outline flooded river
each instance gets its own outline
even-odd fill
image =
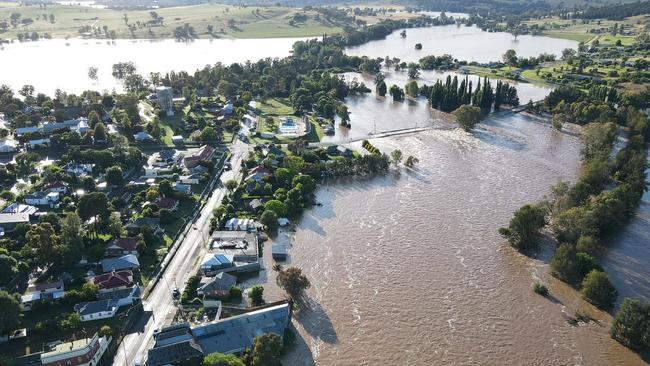
[[[449,54],[459,60],[483,62],[500,61],[506,50],[514,49],[518,56],[528,57],[537,56],[542,53],[554,54],[559,57],[564,48],[577,48],[579,42],[540,36],[523,35],[515,39],[511,34],[502,32],[485,32],[474,26],[469,27],[453,25],[423,28],[407,29],[407,38],[402,38],[399,31],[394,32],[384,39],[370,42],[362,45],[348,48],[346,53],[359,56],[379,57],[383,58],[388,55],[399,58],[403,61],[414,62],[427,55],[437,55]],[[420,51],[415,49],[416,43],[421,43],[423,47]]]
[[[351,139],[361,138],[373,133],[408,128],[427,126],[435,123],[440,119],[449,119],[446,115],[429,108],[426,98],[422,97],[415,100],[407,98],[404,102],[394,102],[390,96],[380,97],[374,92],[374,76],[369,74],[345,73],[347,81],[355,78],[373,90],[368,94],[347,97],[346,104],[350,110],[351,128],[343,127],[337,124],[335,136],[324,136],[323,142],[345,142]],[[522,82],[520,83],[508,81],[516,86],[520,100],[524,103],[531,99],[535,101],[543,99],[550,92],[550,88]],[[439,79],[445,80],[448,75],[456,76],[461,80],[466,77],[473,82],[475,88],[480,77],[473,75],[462,75],[451,72],[423,71],[417,81],[420,86],[425,84],[432,85]],[[381,71],[386,75],[385,81],[388,87],[393,84],[403,87],[409,81],[407,73],[403,71],[396,72],[385,68]],[[492,80],[493,86],[497,80]]]
[[[200,39],[189,42],[183,42],[169,39],[165,40],[123,40],[109,41],[103,40],[61,39],[0,45],[0,84],[10,85],[16,90],[26,84],[34,85],[37,91],[52,95],[57,88],[67,92],[79,93],[89,89],[102,91],[121,90],[120,84],[112,75],[112,64],[133,61],[137,67],[137,72],[147,77],[152,72],[186,71],[190,72],[220,62],[227,64],[270,57],[277,58],[289,56],[293,43],[302,38],[271,38],[266,39],[218,39],[214,40]],[[92,81],[88,76],[89,67],[98,67],[98,81]]]
[[[575,180],[579,167],[579,141],[576,135],[554,131],[548,124],[533,117],[511,114],[492,117],[471,135],[437,121],[438,129],[416,135],[373,141],[385,153],[397,148],[419,158],[421,162],[417,169],[378,177],[331,182],[317,192],[317,199],[322,205],[307,211],[294,232],[284,232],[275,241],[291,244],[289,264],[302,267],[313,284],[308,292],[309,306],[296,314],[296,324],[300,334],[299,344],[289,356],[286,364],[299,365],[638,365],[646,364],[638,356],[610,339],[607,334],[610,318],[581,301],[573,290],[547,275],[550,249],[534,260],[511,249],[497,233],[499,227],[507,224],[513,211],[525,203],[540,200],[558,180]],[[572,326],[565,321],[579,309],[585,309],[602,322]],[[549,283],[552,295],[550,300],[534,294],[531,285],[537,280]],[[281,296],[273,286],[268,286],[269,296]],[[266,252],[266,267],[270,269],[273,263]],[[272,283],[275,274],[270,271],[266,275]]]
[[[37,91],[52,94],[57,88],[69,92],[78,93],[90,89],[102,91],[121,90],[120,84],[112,75],[112,65],[121,62],[134,61],[140,74],[147,76],[152,72],[186,71],[193,72],[197,69],[220,62],[226,64],[270,57],[285,57],[289,55],[293,44],[299,38],[267,38],[263,39],[200,39],[189,42],[181,42],[173,40],[118,40],[112,41],[88,39],[48,40],[0,45],[0,83],[9,85],[17,90],[26,84],[34,85]],[[477,61],[498,61],[507,49],[514,48],[520,56],[535,56],[543,52],[558,54],[566,47],[577,47],[577,42],[546,37],[520,36],[516,42],[510,34],[482,32],[478,27],[449,26],[409,29],[407,38],[403,39],[395,31],[384,40],[374,41],[364,45],[347,49],[347,54],[377,57],[394,56],[406,61],[416,61],[426,55],[438,55],[449,53],[460,60]],[[98,67],[98,78],[95,82],[88,77],[89,67]],[[424,46],[421,51],[415,51],[413,45],[420,41]]]

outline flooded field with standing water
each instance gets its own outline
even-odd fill
[[[516,38],[511,34],[503,32],[486,32],[475,26],[452,25],[434,27],[406,29],[407,37],[402,39],[399,31],[394,32],[384,39],[369,42],[362,45],[347,48],[346,52],[351,55],[383,58],[386,56],[395,57],[407,62],[416,62],[421,58],[428,55],[440,56],[448,53],[458,60],[482,62],[500,61],[504,53],[509,49],[514,49],[519,57],[528,57],[537,56],[543,53],[553,54],[559,57],[564,48],[577,48],[579,42],[540,36],[523,35]],[[422,44],[422,50],[414,49],[417,42]]]

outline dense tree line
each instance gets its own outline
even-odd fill
[[[601,239],[610,235],[623,225],[633,214],[646,188],[645,173],[647,166],[646,140],[650,135],[650,125],[646,116],[636,108],[646,108],[650,101],[647,95],[616,95],[605,89],[593,89],[586,92],[572,87],[559,87],[546,98],[546,105],[555,116],[567,113],[566,104],[570,106],[579,123],[586,124],[581,135],[582,142],[581,157],[583,168],[581,176],[575,184],[559,183],[553,190],[548,200],[534,206],[525,206],[516,213],[509,227],[499,230],[514,246],[521,248],[533,245],[541,229],[548,223],[559,243],[551,263],[551,271],[558,278],[581,287],[582,295],[596,306],[606,309],[611,307],[616,297],[616,291],[594,257],[597,246]],[[616,122],[629,130],[628,144],[612,159],[611,155],[617,135]]]
[[[441,25],[451,24],[455,24],[455,20],[450,17],[438,17],[434,18],[425,16],[404,20],[394,20],[390,19],[380,21],[379,23],[358,29],[350,30],[346,32],[341,40],[345,42],[343,45],[348,46],[353,46],[362,44],[374,40],[383,39],[394,31],[399,29]]]
[[[556,60],[556,58],[554,54],[543,53],[537,56],[533,56],[526,58],[517,56],[516,51],[512,49],[509,49],[503,54],[502,59],[504,63],[510,66],[521,68],[532,68],[542,63],[547,62],[552,62]]]
[[[632,3],[614,4],[610,4],[598,7],[590,7],[574,15],[574,17],[582,19],[598,19],[621,20],[625,18],[650,13],[650,1],[637,1]]]
[[[493,88],[490,79],[484,78],[481,84],[480,80],[475,90],[473,90],[473,86],[471,81],[467,77],[459,82],[457,76],[452,77],[448,76],[444,83],[439,79],[432,87],[423,86],[421,92],[428,96],[431,106],[436,109],[446,112],[450,112],[457,109],[462,105],[472,105],[480,108],[485,111],[489,111],[493,107],[498,110],[501,105],[510,105],[517,106],[519,102],[516,88],[499,80],[497,82],[496,88]]]
[[[625,108],[618,111],[613,107],[618,100],[618,94],[615,88],[595,85],[591,87],[585,94],[575,86],[561,86],[549,93],[545,100],[546,107],[553,113],[554,122],[561,124],[565,122],[570,122],[581,125],[584,125],[591,122],[606,122],[618,120],[622,118],[621,123],[625,122],[624,117],[618,118]]]
[[[439,56],[429,55],[424,57],[419,60],[419,67],[423,70],[431,70],[438,69],[442,67],[449,66],[453,65],[456,61],[451,55],[446,54]]]
[[[413,3],[421,8],[429,10],[438,11],[443,10],[451,12],[457,12],[476,13],[484,16],[488,14],[519,14],[529,12],[547,12],[552,10],[552,6],[546,1],[513,1],[491,0],[466,0],[462,1],[448,0],[417,0]]]

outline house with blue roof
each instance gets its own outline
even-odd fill
[[[139,270],[140,266],[137,256],[132,254],[128,254],[123,256],[115,258],[106,258],[101,260],[101,266],[104,273],[112,271],[129,270]]]
[[[208,275],[233,267],[233,256],[231,255],[223,254],[207,253],[201,263],[201,270],[203,274]]]

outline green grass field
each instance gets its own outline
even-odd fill
[[[542,33],[543,35],[554,38],[566,39],[575,41],[580,42],[587,42],[593,38],[594,38],[594,35],[586,33],[578,33],[558,31],[547,31]]]
[[[149,10],[137,10],[119,11],[108,9],[99,9],[77,6],[50,5],[45,9],[34,6],[20,6],[0,1],[0,20],[9,20],[12,13],[20,13],[22,19],[31,19],[33,23],[26,25],[20,24],[0,34],[1,38],[15,38],[16,34],[35,31],[40,34],[49,33],[53,38],[80,37],[79,29],[85,25],[102,30],[106,27],[109,31],[115,31],[117,38],[173,38],[175,28],[187,24],[193,27],[198,38],[256,38],[318,36],[325,34],[333,34],[341,32],[344,26],[353,24],[339,24],[317,16],[316,11],[304,11],[295,8],[281,7],[242,7],[213,4],[156,9],[158,16],[164,18],[163,26],[150,26],[146,23],[153,19]],[[298,13],[304,13],[308,19],[291,25],[289,21]],[[51,23],[49,19],[50,15],[54,16],[55,22]],[[208,25],[213,27],[212,34],[208,29]]]
[[[164,129],[164,133],[161,137],[162,142],[169,146],[173,146],[172,137],[174,132],[182,123],[182,116],[180,112],[175,115],[170,117],[165,117],[161,119],[161,125]]]
[[[597,38],[602,43],[609,43],[614,44],[617,39],[621,39],[623,45],[628,45],[634,42],[633,36],[612,36],[606,33],[590,33],[591,29],[601,31],[609,28],[616,24],[624,28],[624,32],[638,32],[642,31],[645,23],[645,16],[627,18],[622,21],[600,20],[594,20],[584,23],[579,20],[574,20],[560,19],[556,17],[547,18],[525,21],[524,23],[530,26],[536,25],[543,28],[543,35],[555,38],[559,38],[572,40],[580,42],[589,42]]]

